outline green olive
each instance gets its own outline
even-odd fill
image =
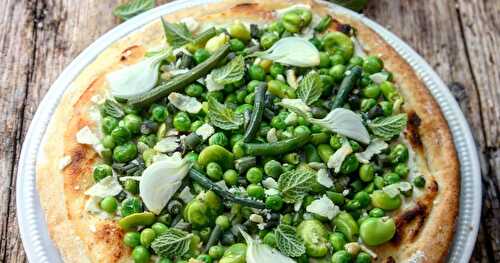
[[[335,31],[337,32],[330,32],[323,36],[322,41],[324,49],[328,52],[333,53],[340,51],[345,60],[349,60],[352,56],[354,52],[354,44],[350,38],[345,34],[341,32]]]
[[[346,212],[341,212],[334,218],[332,223],[335,225],[337,231],[341,232],[347,239],[349,241],[353,242],[357,240],[357,236],[359,233],[359,229],[358,225],[352,216],[352,215]]]
[[[236,243],[227,248],[222,257],[219,261],[219,263],[244,263],[247,261],[245,260],[247,247],[245,244],[241,243]]]
[[[395,196],[396,197],[391,197],[385,192],[381,190],[375,190],[371,195],[371,203],[373,207],[377,207],[386,210],[393,210],[399,208],[401,205],[401,199],[399,195]]]
[[[328,252],[328,240],[327,242],[328,231],[324,225],[319,221],[315,219],[309,219],[301,222],[297,228],[297,232],[298,236],[302,239],[305,245],[307,255],[314,257],[321,257],[325,256]]]
[[[370,246],[375,246],[380,245],[390,240],[394,235],[396,231],[396,225],[394,219],[382,217],[383,218],[368,218],[361,223],[360,230],[360,236],[364,243]]]

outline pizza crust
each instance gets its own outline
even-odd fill
[[[83,193],[91,184],[91,168],[99,158],[90,147],[76,143],[75,134],[85,126],[95,127],[95,120],[89,118],[88,110],[94,107],[92,97],[97,94],[105,95],[107,88],[104,79],[105,74],[125,64],[132,64],[142,57],[145,50],[163,46],[164,40],[160,23],[156,20],[110,46],[78,76],[65,93],[53,116],[43,142],[43,156],[37,161],[37,186],[51,236],[66,262],[130,262],[130,249],[122,244],[123,233],[114,221],[90,215],[83,210],[87,197]],[[458,212],[459,182],[459,166],[451,135],[446,122],[436,102],[407,62],[376,33],[358,21],[343,15],[331,14],[339,22],[349,24],[356,28],[358,37],[368,53],[380,56],[388,70],[394,73],[395,82],[405,100],[404,110],[410,114],[410,124],[406,136],[414,148],[419,168],[424,171],[427,183],[425,193],[418,198],[413,206],[397,213],[398,230],[396,238],[388,244],[375,249],[379,262],[407,261],[418,258],[418,262],[437,262],[444,261],[452,241],[455,223]],[[273,10],[299,3],[309,4],[316,13],[322,14],[331,13],[325,5],[310,1],[258,1],[230,1],[200,6],[195,9],[181,10],[164,18],[171,21],[177,21],[184,17],[193,17],[200,22],[229,23],[236,17],[240,20],[260,23],[274,20]],[[71,163],[61,172],[58,164],[60,159],[67,155],[71,156]]]

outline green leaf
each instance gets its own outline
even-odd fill
[[[321,95],[322,91],[322,83],[320,77],[318,73],[314,71],[311,71],[301,80],[297,89],[297,93],[298,97],[302,99],[307,105],[311,105],[313,103],[318,100]]]
[[[224,85],[229,84],[240,81],[243,78],[245,65],[243,56],[239,55],[232,60],[227,64],[219,68],[214,69],[211,74],[212,78],[216,83]]]
[[[112,100],[108,99],[106,99],[103,105],[103,107],[102,109],[104,114],[119,119],[126,115],[121,105],[118,103]]]
[[[278,249],[284,254],[290,257],[298,257],[305,253],[305,246],[301,240],[297,236],[295,228],[291,226],[283,224],[279,224],[275,231],[276,240]]]
[[[113,11],[113,15],[118,17],[124,20],[127,20],[137,15],[155,7],[155,1],[153,0],[132,0],[127,3],[117,6]]]
[[[368,126],[374,135],[381,138],[385,139],[389,139],[395,136],[400,134],[407,125],[407,116],[404,112],[400,114],[391,116],[383,118],[378,118],[369,123],[368,122]]]
[[[368,1],[369,0],[332,0],[330,1],[340,5],[355,11],[358,12],[359,12],[364,8]]]
[[[157,255],[163,257],[170,258],[174,256],[181,256],[185,254],[189,249],[190,244],[191,240],[193,234],[187,233],[181,230],[174,228],[170,228],[163,234],[158,237],[152,242],[151,247]]]
[[[193,41],[192,34],[184,23],[170,23],[161,18],[162,23],[164,31],[168,44],[175,48],[181,47],[185,44],[190,42]]]
[[[302,199],[310,190],[316,179],[316,176],[313,172],[301,169],[297,169],[283,173],[280,177],[278,181],[278,188],[282,195],[285,202],[290,203],[294,203]]]
[[[225,130],[234,130],[239,128],[243,123],[243,116],[234,112],[234,111],[224,105],[220,103],[213,97],[209,97],[208,102],[208,116],[210,121],[213,125]]]

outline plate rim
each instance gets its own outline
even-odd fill
[[[54,110],[65,91],[84,68],[111,44],[163,15],[182,9],[208,3],[220,2],[222,0],[179,0],[159,6],[135,17],[115,27],[100,37],[86,48],[64,69],[53,83],[40,103],[34,116],[24,140],[18,164],[16,187],[16,198],[17,218],[23,244],[29,262],[62,262],[61,258],[55,259],[49,253],[58,253],[47,235],[47,228],[44,218],[38,218],[37,214],[42,215],[36,188],[36,162],[40,145]],[[481,176],[477,148],[472,136],[470,128],[459,106],[445,84],[437,74],[423,58],[407,44],[394,34],[377,23],[363,15],[334,4],[321,0],[315,1],[327,5],[335,12],[343,13],[361,21],[380,35],[408,62],[417,73],[438,103],[451,131],[460,162],[461,183],[460,206],[458,222],[465,216],[471,225],[464,226],[457,224],[456,231],[449,256],[449,262],[468,262],[474,248],[478,231],[482,204],[482,193]],[[464,182],[472,187],[464,192]],[[470,201],[466,204],[463,199]],[[464,176],[465,173],[472,176]],[[456,246],[461,247],[458,251]]]

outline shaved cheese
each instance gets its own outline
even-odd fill
[[[115,176],[107,176],[89,188],[85,193],[86,195],[100,197],[100,198],[104,198],[110,196],[114,196],[120,193],[123,189],[121,185]]]
[[[185,111],[193,114],[197,114],[202,108],[202,105],[196,98],[184,95],[179,93],[174,92],[170,94],[169,93],[168,99],[175,107],[182,111]]]
[[[83,144],[94,145],[99,144],[99,140],[97,137],[91,130],[88,126],[85,126],[76,133],[76,141],[81,144]]]
[[[257,214],[251,214],[249,218],[249,220],[255,223],[263,223],[264,221],[262,216]]]
[[[59,165],[58,165],[60,170],[62,170],[71,163],[71,156],[65,156],[59,160]]]
[[[278,140],[277,134],[277,130],[275,128],[271,128],[267,133],[266,136],[266,140],[270,143],[277,142]]]
[[[293,112],[289,113],[291,114],[288,114],[284,121],[286,125],[292,125],[296,123],[298,118],[297,114]]]
[[[330,157],[328,161],[327,166],[334,169],[335,173],[339,173],[340,171],[341,166],[343,162],[348,155],[352,153],[352,149],[350,144],[347,139],[346,141],[344,138],[341,148],[340,148]]]
[[[384,192],[390,197],[392,198],[398,196],[402,190],[403,193],[404,192],[406,192],[412,189],[412,187],[410,183],[408,182],[400,182],[392,184],[383,187],[382,190]]]
[[[203,140],[206,140],[215,133],[215,130],[213,126],[209,124],[206,123],[202,125],[194,132],[198,135],[201,136]]]
[[[208,91],[215,91],[222,90],[224,89],[224,85],[218,83],[214,81],[211,74],[208,74],[205,79],[206,86]]]
[[[130,180],[140,181],[142,177],[140,176],[121,176],[120,178],[119,176],[119,181],[123,181],[121,182],[125,181]]]
[[[389,78],[389,73],[385,72],[380,72],[370,75],[369,77],[374,83],[379,84],[385,81]]]
[[[300,199],[300,200],[294,203],[294,211],[298,212],[300,209],[302,205],[303,201],[303,199]]]
[[[420,251],[422,250],[417,250],[408,260],[407,262],[410,263],[417,263],[424,262],[426,261],[426,257],[424,253],[424,252]]]
[[[357,159],[360,163],[369,163],[370,160],[374,155],[379,154],[384,150],[388,148],[388,144],[384,141],[380,139],[377,138],[372,141],[364,151],[360,153],[356,153],[355,155]]]
[[[278,188],[278,184],[272,177],[268,177],[262,181],[262,185],[266,188],[269,189],[276,189]]]
[[[178,196],[183,202],[187,204],[189,202],[193,199],[194,199],[194,195],[190,192],[190,189],[187,185],[186,188],[185,186],[181,192],[180,192]]]
[[[332,187],[333,185],[333,181],[329,176],[328,170],[323,168],[317,172],[317,176],[316,179],[318,183],[328,188]]]
[[[271,188],[270,189],[266,189],[264,192],[266,196],[270,196],[275,195],[281,194],[280,193],[277,189]]]
[[[286,71],[286,79],[289,86],[295,90],[298,86],[298,81],[295,72],[295,70],[291,69],[290,69]]]
[[[334,204],[326,195],[323,195],[320,199],[314,200],[311,204],[306,207],[306,211],[312,213],[325,217],[331,220],[332,219],[337,215],[340,211],[339,207]]]
[[[180,138],[171,136],[172,137],[168,137],[164,138],[157,142],[155,146],[154,145],[154,150],[155,150],[162,153],[167,153],[174,152],[179,146],[179,139]]]
[[[283,98],[279,104],[284,107],[294,112],[298,113],[302,115],[307,114],[311,111],[311,108],[304,103],[301,99],[291,99]]]

